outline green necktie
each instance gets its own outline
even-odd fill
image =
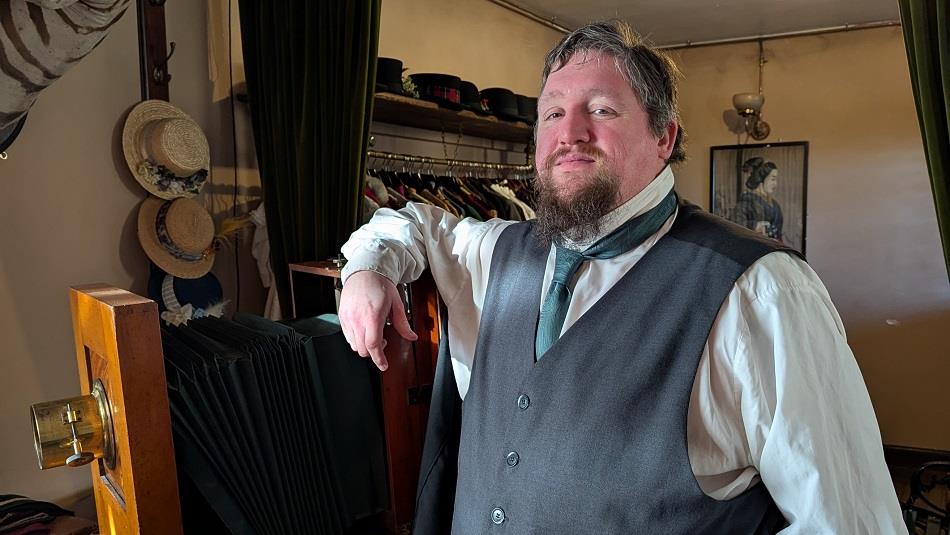
[[[536,338],[536,359],[540,359],[560,336],[572,295],[572,281],[579,267],[585,260],[608,259],[633,249],[658,230],[674,212],[678,201],[675,193],[671,191],[657,206],[645,213],[626,222],[618,228],[580,253],[555,243],[556,254],[553,278],[541,309]]]

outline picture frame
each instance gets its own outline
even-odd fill
[[[730,220],[782,243],[805,254],[807,218],[807,169],[809,145],[807,141],[776,143],[710,146],[710,212]]]

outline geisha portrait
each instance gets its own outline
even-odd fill
[[[808,145],[806,141],[768,144],[753,144],[712,147],[710,155],[711,165],[711,182],[710,211],[771,239],[775,240],[804,253],[805,243],[807,155]]]

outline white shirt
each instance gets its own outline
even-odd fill
[[[846,342],[843,325],[822,282],[804,261],[786,253],[771,253],[758,260],[738,280],[724,302],[713,325],[697,369],[688,410],[687,440],[690,465],[703,492],[716,499],[729,499],[762,481],[790,524],[783,534],[876,534],[907,533],[884,458],[879,430],[862,375]],[[467,392],[493,251],[498,237],[512,221],[460,219],[436,207],[411,203],[401,210],[380,209],[369,223],[356,231],[342,249],[348,261],[343,271],[343,280],[356,271],[373,270],[399,284],[413,281],[429,268],[449,312],[449,340],[454,372],[462,399]],[[659,230],[635,249],[608,260],[586,262],[580,267],[562,333],[583,315],[671,229],[675,214]],[[601,236],[659,204],[675,184],[669,166],[640,193],[604,217]],[[552,246],[544,276],[541,302],[551,282],[555,257]],[[581,250],[589,244],[568,244]]]

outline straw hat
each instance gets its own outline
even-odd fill
[[[164,271],[177,277],[189,279],[199,278],[208,273],[214,263],[215,249],[215,228],[211,215],[197,202],[188,198],[164,200],[149,196],[140,206],[138,217],[138,235],[140,243],[149,258]]]
[[[180,197],[192,197],[198,194],[207,179],[210,166],[210,159],[208,142],[200,127],[186,114],[175,106],[160,100],[147,100],[138,104],[130,111],[124,126],[122,138],[123,152],[133,176],[148,192],[165,200]]]

